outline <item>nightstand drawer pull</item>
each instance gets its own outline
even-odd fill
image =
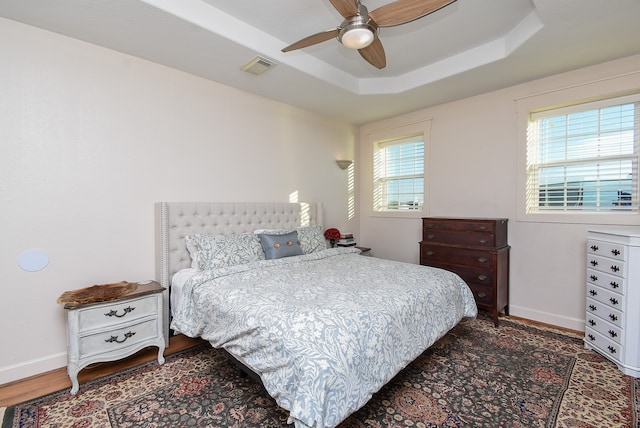
[[[599,247],[597,245],[593,245],[589,248],[591,248],[591,250],[595,252],[599,250]]]
[[[609,299],[610,302],[614,305],[620,304],[618,303],[620,302],[616,299],[612,297],[612,298]]]
[[[117,343],[123,343],[128,339],[132,337],[137,333],[130,331],[124,334],[124,338],[121,340],[118,339],[118,336],[112,336],[108,339],[105,340],[105,342],[110,343],[116,342]]]
[[[613,347],[611,346],[609,346],[607,347],[610,352],[610,353],[614,354],[616,353],[616,349]]]
[[[118,318],[122,318],[123,317],[134,310],[135,310],[135,307],[133,307],[133,308],[129,306],[129,307],[123,309],[123,313],[120,315],[118,315],[117,310],[112,310],[109,312],[104,314],[105,316],[112,317],[114,316]]]

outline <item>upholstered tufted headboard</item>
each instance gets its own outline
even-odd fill
[[[300,226],[322,224],[322,204],[298,203],[230,203],[208,202],[160,202],[155,204],[156,256],[156,279],[166,290],[164,294],[165,340],[168,347],[169,323],[170,312],[169,305],[170,280],[177,271],[191,266],[191,260],[183,237],[199,233],[213,235],[242,233],[262,229],[290,228]]]

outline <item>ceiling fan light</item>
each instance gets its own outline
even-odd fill
[[[354,49],[360,49],[364,48],[368,46],[374,41],[375,35],[369,28],[365,27],[357,27],[349,29],[342,34],[340,40],[343,45],[349,48]]]

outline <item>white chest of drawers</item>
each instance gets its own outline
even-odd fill
[[[66,304],[64,308],[68,310],[67,325],[67,355],[68,363],[67,370],[72,383],[71,395],[75,395],[79,391],[78,374],[84,367],[97,362],[111,361],[123,358],[149,346],[158,346],[158,362],[163,365],[165,344],[163,332],[163,289],[156,281],[143,284],[139,284],[135,290],[120,298],[105,302],[88,304]]]
[[[587,266],[585,347],[597,351],[614,362],[623,373],[640,378],[640,232],[620,231],[602,231],[590,230],[587,236]]]

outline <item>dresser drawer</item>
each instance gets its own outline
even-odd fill
[[[598,332],[609,339],[617,343],[622,343],[622,329],[618,326],[609,323],[605,321],[598,317],[588,317],[587,322],[588,327]]]
[[[457,219],[430,217],[426,217],[422,219],[423,221],[423,240],[426,241],[475,246],[485,246],[502,247],[507,245],[507,219]]]
[[[598,255],[619,260],[626,261],[627,259],[626,247],[623,245],[594,240],[588,240],[587,245],[587,250],[588,254]]]
[[[585,344],[598,349],[606,356],[616,361],[620,361],[623,351],[623,345],[607,338],[588,326],[585,331]]]
[[[421,260],[427,264],[431,261],[441,263],[457,265],[480,267],[490,269],[495,266],[496,256],[495,251],[491,251],[478,249],[458,248],[449,246],[444,246],[422,242],[421,245]]]
[[[617,309],[598,301],[591,298],[586,298],[586,307],[587,321],[591,316],[596,316],[609,322],[617,326],[624,326],[623,312],[621,310]]]
[[[592,269],[587,269],[587,282],[620,294],[625,294],[625,279]]]
[[[622,311],[624,310],[623,305],[623,296],[617,293],[589,284],[587,286],[587,297],[604,304],[612,308]]]
[[[110,304],[103,304],[79,310],[79,331],[82,332],[111,325],[115,323],[126,322],[131,321],[158,313],[157,295],[150,295],[144,297],[123,302]]]
[[[474,295],[475,300],[477,304],[482,306],[489,307],[493,305],[493,287],[471,283],[468,283],[469,287]]]
[[[452,232],[434,229],[435,230],[426,230],[423,234],[423,241],[427,242],[442,243],[456,245],[482,247],[495,247],[495,235],[490,233],[476,232]]]
[[[155,338],[159,336],[157,319],[153,318],[119,328],[87,335],[79,337],[79,350],[81,358],[95,354],[108,354],[112,352],[120,352],[124,348]]]
[[[587,268],[594,269],[606,273],[620,277],[624,276],[625,261],[617,260],[605,257],[589,254],[587,257]]]

